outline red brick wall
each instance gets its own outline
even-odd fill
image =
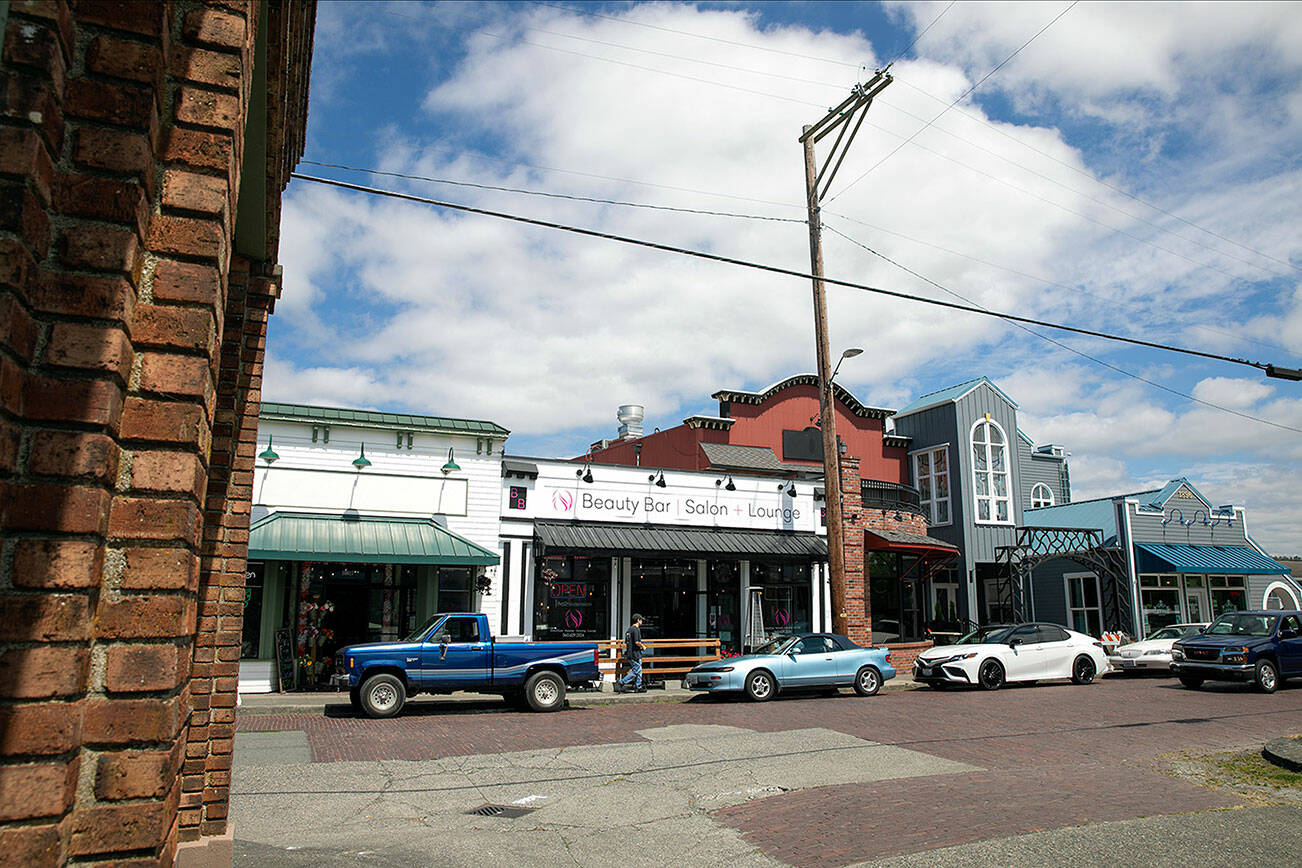
[[[130,860],[170,862],[178,840],[225,831],[252,450],[266,321],[275,292],[270,265],[237,263],[228,281],[257,5],[229,0],[175,3],[13,0],[0,60],[0,581],[0,860],[33,865]]]
[[[933,646],[932,641],[923,641],[925,642],[888,644],[891,665],[899,673],[898,677],[911,678],[913,665],[918,656]]]
[[[871,605],[866,586],[864,536],[861,522],[862,504],[859,458],[852,456],[842,456],[839,464],[840,472],[844,561],[846,574],[845,595],[846,635],[859,645],[871,645]]]

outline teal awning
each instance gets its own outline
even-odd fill
[[[500,561],[497,554],[427,519],[273,512],[254,522],[250,529],[249,558],[255,560],[328,561],[356,563],[467,565],[495,565]]]
[[[1271,574],[1289,574],[1287,567],[1247,546],[1225,546],[1177,544],[1135,543],[1138,553],[1138,567],[1140,572],[1219,573],[1238,575]]]

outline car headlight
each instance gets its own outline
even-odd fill
[[[717,672],[729,672],[733,671],[734,667],[730,666],[726,666],[728,667],[714,668],[707,670],[703,670],[703,671],[712,673]]]
[[[1171,653],[1173,660],[1182,660],[1186,657],[1182,649],[1178,647],[1173,647]]]
[[[978,652],[970,652],[968,653],[956,655],[951,658],[951,662],[954,661],[965,660],[974,658],[978,656]]]
[[[1248,648],[1241,646],[1236,647],[1225,648],[1222,655],[1225,662],[1236,664],[1241,664],[1246,662]]]

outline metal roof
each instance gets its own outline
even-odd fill
[[[273,512],[255,522],[250,529],[249,558],[266,560],[327,561],[358,563],[469,565],[494,565],[500,561],[497,554],[427,519],[409,518],[385,518],[349,515]]]
[[[1221,573],[1242,575],[1289,574],[1288,567],[1245,546],[1229,546],[1145,543],[1136,543],[1135,548],[1140,551],[1138,567],[1142,572]]]
[[[912,548],[941,549],[951,552],[957,552],[957,547],[951,543],[923,534],[918,534],[900,530],[871,528],[864,531],[870,537],[877,537],[889,544],[891,548]]]
[[[503,458],[502,463],[502,476],[506,477],[514,475],[524,478],[537,478],[539,472],[536,464],[530,462],[509,458]]]
[[[986,384],[1006,400],[1014,408],[1020,406],[990,380],[984,376],[951,386],[941,390],[923,395],[894,413],[898,417],[917,412],[949,402],[956,402],[982,384]]]
[[[672,526],[555,522],[535,522],[534,533],[540,554],[563,551],[607,553],[625,555],[653,554],[662,555],[749,557],[762,560],[822,560],[827,558],[826,544],[823,538],[811,532],[694,528]]]
[[[701,442],[700,446],[712,466],[722,468],[780,473],[803,472],[819,469],[812,465],[802,465],[786,464],[780,461],[771,448]]]
[[[758,392],[742,390],[723,389],[713,393],[711,397],[717,400],[746,404],[761,404],[778,392],[797,385],[818,385],[819,379],[816,374],[799,374],[781,380]],[[842,401],[850,412],[859,417],[883,419],[895,412],[889,409],[873,407],[864,404],[840,384],[832,382],[833,397]]]
[[[510,431],[491,421],[379,412],[375,411],[324,407],[286,403],[262,402],[259,416],[261,420],[335,424],[355,427],[434,431],[475,436],[507,436]]]

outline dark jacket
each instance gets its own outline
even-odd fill
[[[642,640],[640,627],[636,625],[630,625],[626,632],[624,639],[625,643],[625,658],[631,660],[639,660],[643,657],[643,652],[640,644]]]

